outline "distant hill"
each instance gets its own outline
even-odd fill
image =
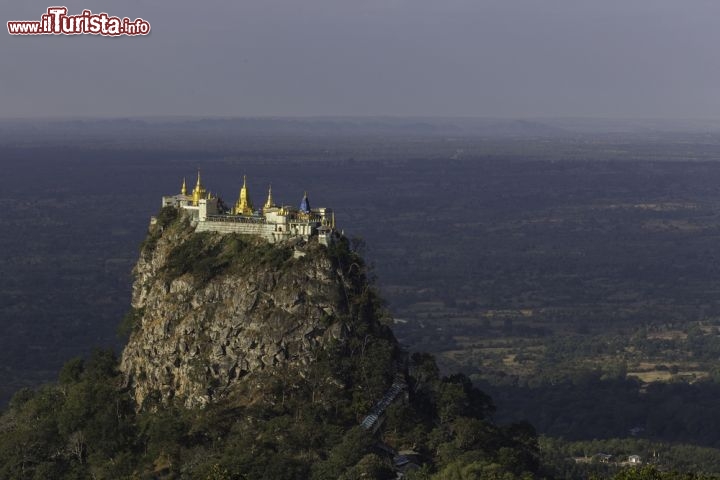
[[[360,136],[364,135],[385,136],[466,136],[495,137],[551,137],[568,135],[569,130],[540,121],[528,120],[472,119],[454,118],[348,117],[324,117],[290,118],[278,117],[274,118],[238,118],[114,119],[36,120],[12,121],[0,121],[0,140],[13,136],[21,138],[43,135],[44,141],[60,135],[71,135],[77,138],[110,137],[114,135],[143,137],[150,132],[156,135],[170,135],[191,131],[194,135],[213,132],[225,134],[248,135],[337,135]]]

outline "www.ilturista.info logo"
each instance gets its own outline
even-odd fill
[[[7,21],[8,31],[11,35],[71,35],[88,34],[108,36],[117,36],[126,35],[130,36],[141,35],[149,35],[151,28],[150,23],[140,18],[133,20],[111,16],[106,13],[94,14],[89,10],[85,10],[79,15],[67,15],[68,9],[64,7],[50,7],[42,16],[40,21]]]

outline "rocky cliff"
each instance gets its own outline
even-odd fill
[[[20,390],[0,419],[0,478],[107,479],[172,479],[183,478],[305,480],[395,479],[416,469],[422,478],[476,478],[537,479],[539,451],[534,430],[528,425],[496,426],[485,418],[493,409],[491,399],[474,388],[470,379],[461,374],[441,377],[432,355],[416,353],[405,360],[390,330],[378,319],[383,311],[365,277],[363,262],[342,237],[328,248],[313,241],[273,246],[256,237],[193,231],[188,218],[173,208],[165,208],[151,225],[135,271],[133,307],[123,322],[131,336],[121,358],[121,373],[112,352],[97,350],[91,358],[70,360],[59,374],[59,383],[34,391]]]
[[[299,390],[318,397],[327,389],[353,390],[355,396],[365,394],[364,403],[371,402],[387,385],[396,367],[399,350],[392,334],[378,319],[378,305],[365,276],[362,260],[350,250],[345,238],[328,248],[313,241],[271,245],[258,238],[231,234],[195,233],[187,217],[175,208],[165,208],[151,226],[136,266],[131,311],[126,319],[131,334],[122,355],[121,370],[139,405],[177,402],[189,407],[201,407],[216,400],[234,396],[246,405],[266,398],[274,392],[272,402]],[[355,359],[345,374],[338,366],[351,357]],[[330,366],[324,370],[316,368],[321,361]]]

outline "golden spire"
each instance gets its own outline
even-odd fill
[[[187,195],[187,191],[186,180],[184,177],[183,180],[181,190],[181,195],[185,196]]]
[[[334,230],[335,228],[335,214],[333,210],[332,215],[332,222],[331,226]]]
[[[193,205],[197,206],[200,199],[206,199],[206,189],[202,186],[201,181],[200,171],[198,168],[197,182],[195,187],[192,193],[193,201]]]
[[[253,215],[253,208],[252,203],[249,197],[248,190],[246,184],[246,175],[243,175],[243,185],[240,191],[240,194],[235,206],[234,213],[237,215]]]
[[[264,206],[264,209],[269,209],[275,207],[274,202],[272,196],[272,190],[271,185],[269,185],[268,194],[267,200]]]

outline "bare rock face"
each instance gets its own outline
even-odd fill
[[[342,265],[328,248],[314,242],[292,245],[270,245],[258,238],[212,233],[195,233],[182,212],[164,212],[167,218],[152,225],[135,270],[132,304],[135,324],[121,359],[121,369],[139,407],[149,400],[164,403],[176,401],[188,407],[202,407],[241,388],[250,393],[260,377],[287,375],[290,371],[302,379],[305,366],[311,363],[324,348],[343,343],[353,334],[351,316],[357,317],[357,297],[367,286],[356,265]]]

